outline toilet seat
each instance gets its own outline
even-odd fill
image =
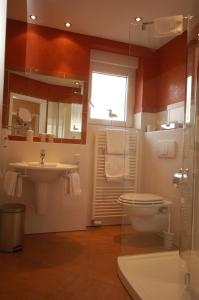
[[[128,193],[120,196],[118,201],[121,203],[129,205],[144,206],[158,205],[163,204],[164,200],[164,198],[160,196],[152,194],[142,193]]]

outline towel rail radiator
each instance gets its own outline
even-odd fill
[[[96,133],[95,140],[94,168],[94,182],[93,189],[92,222],[95,223],[101,222],[106,224],[108,218],[121,218],[123,214],[121,205],[117,201],[120,195],[125,193],[136,192],[138,185],[138,158],[139,152],[138,148],[139,142],[139,134],[138,130],[134,129],[128,129],[128,146],[129,150],[128,157],[128,163],[129,171],[128,169],[129,176],[125,180],[117,182],[109,181],[106,180],[105,173],[106,135],[106,131],[99,131]]]

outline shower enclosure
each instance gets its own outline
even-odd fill
[[[124,210],[122,230],[122,248],[119,260],[119,274],[125,286],[136,299],[159,299],[160,295],[167,292],[167,297],[186,300],[199,299],[199,281],[198,277],[199,269],[199,241],[198,237],[199,229],[198,171],[199,167],[198,142],[199,136],[198,107],[199,98],[198,94],[199,74],[199,25],[197,17],[188,16],[182,20],[185,32],[178,37],[174,36],[160,37],[154,37],[153,22],[147,22],[144,27],[133,21],[130,25],[129,33],[130,39],[130,56],[134,53],[133,43],[135,36],[140,34],[144,45],[148,47],[153,46],[155,54],[152,60],[141,60],[141,67],[147,68],[147,74],[136,74],[143,77],[145,81],[141,87],[149,92],[147,100],[143,96],[142,113],[135,115],[135,125],[140,116],[140,132],[155,130],[151,132],[142,133],[142,140],[140,150],[142,152],[139,166],[141,170],[141,183],[138,188],[139,192],[147,192],[160,195],[171,202],[171,207],[159,212],[161,224],[156,220],[159,227],[158,232],[149,230],[138,232],[131,224],[129,216]],[[186,102],[181,101],[178,107],[169,105],[164,109],[157,103],[162,99],[157,97],[156,111],[147,110],[150,99],[157,95],[158,91],[163,91],[162,82],[167,84],[177,73],[182,74],[184,69],[187,83],[183,90],[186,97]],[[163,158],[159,156],[159,143],[166,140],[174,140],[177,146],[175,156],[171,158]],[[187,41],[186,54],[186,67],[182,65],[183,47],[176,54],[175,41],[183,38],[183,34]],[[175,99],[177,93],[179,99],[183,87],[178,88],[179,81],[170,82],[170,91]],[[179,64],[171,63],[169,71],[165,69],[164,63],[159,59],[164,57],[164,59],[172,58],[178,60]],[[172,123],[179,125],[173,130],[163,131],[161,125],[167,125]],[[169,236],[172,240],[169,247],[163,232],[174,234]],[[167,53],[170,44],[172,51],[171,56]],[[139,284],[139,278],[142,279],[142,285]],[[183,119],[182,121],[182,110],[184,110]],[[176,115],[181,119],[175,120]],[[168,212],[171,211],[171,220]],[[164,96],[159,92],[158,96]],[[135,254],[147,254],[141,256]],[[142,295],[142,289],[146,290]],[[167,299],[162,295],[161,299]],[[151,90],[151,86],[156,87]],[[180,128],[182,123],[184,128]],[[132,268],[135,271],[133,275]]]
[[[186,271],[185,278],[188,278],[188,285],[190,289],[191,296],[194,300],[199,298],[199,285],[198,274],[199,270],[198,237],[198,224],[199,210],[198,187],[198,172],[199,166],[198,145],[199,127],[198,118],[199,96],[198,83],[199,85],[199,23],[197,22],[194,26],[190,26],[188,41],[188,53],[187,76],[186,116],[185,120],[184,137],[183,169],[184,173],[188,175],[181,183],[181,192],[182,196],[181,201],[181,224],[180,247],[180,255],[186,264]]]

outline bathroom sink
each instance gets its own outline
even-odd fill
[[[8,165],[14,168],[23,175],[27,175],[28,179],[29,179],[34,182],[41,183],[47,183],[55,180],[62,175],[64,175],[65,172],[73,170],[77,170],[77,165],[67,164],[58,163],[54,162],[46,162],[43,164],[38,163],[40,162],[18,162],[14,163],[11,163]]]
[[[20,174],[26,177],[27,175],[27,179],[34,183],[36,194],[36,212],[41,215],[46,213],[47,205],[47,196],[48,184],[55,181],[63,176],[67,176],[67,173],[78,169],[77,165],[52,162],[45,162],[43,165],[38,162],[16,162],[14,163],[9,163],[9,166],[13,168]]]
[[[27,163],[29,166],[42,167],[56,167],[57,165],[57,163],[44,163],[42,166],[40,162],[29,162]]]
[[[77,169],[77,165],[70,164],[66,164],[53,162],[46,162],[43,164],[42,164],[39,162],[17,162],[13,163],[9,163],[9,166],[19,170],[31,170],[44,171],[44,168],[46,171],[46,169],[50,171],[62,171],[71,170],[75,170]]]

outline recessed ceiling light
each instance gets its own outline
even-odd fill
[[[137,22],[139,22],[143,19],[140,17],[136,17],[135,20]]]
[[[66,22],[65,25],[68,29],[71,25],[71,23],[70,22]]]
[[[34,15],[30,15],[30,17],[32,20],[36,20],[37,18],[38,17]]]

